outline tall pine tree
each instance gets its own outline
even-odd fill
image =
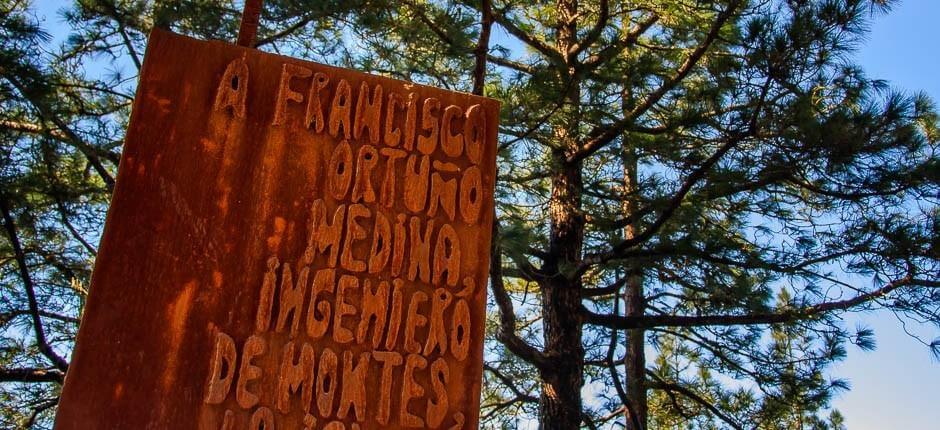
[[[935,109],[925,95],[897,91],[867,75],[851,60],[869,21],[890,8],[886,0],[809,0],[477,1],[375,0],[307,2],[267,0],[257,45],[261,49],[497,98],[502,101],[498,182],[483,409],[484,426],[511,426],[537,420],[543,428],[613,427],[616,422],[632,430],[667,428],[840,428],[842,416],[830,410],[830,396],[847,385],[829,375],[828,365],[845,357],[847,346],[873,348],[872,332],[844,325],[844,314],[877,308],[935,329],[940,327],[937,134]],[[80,0],[61,10],[70,37],[58,46],[46,34],[56,17],[41,25],[28,1],[14,0],[0,3],[0,174],[4,232],[0,247],[0,399],[0,426],[49,427],[78,322],[149,29],[156,25],[205,39],[234,40],[241,2]]]

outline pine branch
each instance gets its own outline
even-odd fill
[[[503,281],[501,250],[498,243],[499,232],[498,223],[494,216],[490,263],[490,284],[498,310],[500,324],[497,330],[497,338],[515,355],[539,369],[547,367],[547,359],[543,353],[520,338],[516,333],[516,318],[512,303]]]
[[[513,70],[531,75],[538,73],[535,67],[505,58],[498,56],[487,54],[487,59],[494,64],[508,68]]]
[[[13,120],[0,120],[0,128],[22,133],[26,133],[31,134],[48,137],[67,144],[72,144],[70,136],[60,130],[50,129],[44,124],[37,124],[29,122]],[[120,154],[109,151],[93,148],[94,151],[109,161],[116,164],[119,162]],[[93,88],[86,88],[88,89],[97,90]]]
[[[56,353],[47,340],[44,329],[33,282],[27,266],[26,257],[23,251],[12,215],[10,206],[5,192],[0,192],[0,210],[2,214],[7,235],[13,249],[15,257],[27,296],[28,306],[31,317],[38,348],[43,355],[50,359],[57,369],[64,373],[68,368],[68,362]]]
[[[98,3],[106,9],[104,14],[108,16],[114,20],[117,26],[117,30],[120,35],[129,55],[137,70],[140,71],[142,65],[142,61],[127,32],[125,27],[124,18],[113,2],[107,1],[102,1]]]
[[[643,231],[632,238],[624,240],[614,246],[607,252],[590,255],[583,260],[577,272],[579,275],[584,273],[591,265],[603,263],[616,257],[628,249],[649,239],[661,229],[679,207],[689,192],[704,178],[706,174],[725,154],[744,140],[745,135],[741,135],[730,138],[696,169],[689,174],[679,189],[656,219]]]
[[[75,240],[77,241],[93,256],[97,256],[97,251],[94,246],[85,239],[69,220],[67,215],[67,211],[62,201],[56,196],[55,198],[57,211],[63,224]]]
[[[659,21],[659,15],[653,13],[646,19],[638,23],[636,27],[627,33],[625,37],[616,43],[609,45],[596,54],[589,57],[583,64],[586,68],[594,68],[609,61],[631,46],[650,28]]]
[[[522,390],[518,388],[511,378],[503,374],[497,369],[486,363],[483,364],[484,370],[488,371],[499,380],[505,386],[516,395],[516,397],[529,402],[537,402],[538,398],[522,391]]]
[[[67,139],[67,136],[62,132],[55,130],[50,130],[40,125],[23,121],[7,120],[0,120],[0,127],[9,130],[24,133],[49,136],[61,141]]]
[[[668,221],[684,200],[686,196],[698,182],[704,179],[707,172],[728,152],[749,137],[759,135],[758,121],[765,104],[772,80],[768,77],[763,84],[758,102],[749,118],[746,131],[734,134],[728,137],[724,144],[718,149],[684,180],[677,193],[670,199],[669,203],[652,224],[642,232],[633,237],[627,238],[606,252],[593,255],[581,261],[576,272],[578,276],[586,272],[591,265],[605,262],[618,257],[622,253],[630,248],[646,241],[653,237]]]
[[[933,288],[940,287],[940,282],[906,276],[867,293],[846,300],[826,302],[798,309],[785,309],[774,312],[736,315],[702,315],[696,316],[674,315],[656,315],[624,316],[595,313],[583,307],[582,312],[586,323],[610,328],[627,329],[646,329],[660,327],[687,327],[778,324],[813,319],[830,312],[846,310],[871,302],[888,294],[901,287],[915,285]]]
[[[423,23],[443,42],[458,50],[463,51],[467,50],[467,47],[457,45],[453,38],[450,37],[445,30],[432,20],[427,14],[424,6],[412,1],[403,1],[403,3],[411,7],[413,12],[422,23]]]
[[[573,63],[577,56],[599,39],[610,18],[609,0],[599,0],[599,11],[598,18],[593,27],[588,32],[583,39],[572,45],[567,52],[568,62]]]
[[[75,324],[79,324],[81,319],[69,316],[41,310],[37,313],[44,318],[47,318]],[[21,316],[31,316],[32,312],[28,310],[14,310],[12,311],[0,313],[0,326],[5,324],[14,318]]]
[[[654,372],[647,370],[647,374],[657,381],[649,386],[650,388],[676,392],[686,397],[707,409],[716,416],[733,428],[737,430],[743,430],[742,426],[729,416],[724,413],[716,406],[689,388],[677,383],[667,382]]]
[[[47,399],[32,406],[32,410],[28,418],[24,424],[23,422],[23,427],[29,429],[33,427],[40,414],[45,411],[58,405],[59,400],[58,396],[53,398]]]
[[[113,191],[115,180],[101,162],[97,149],[86,142],[60,118],[54,114],[50,108],[43,99],[32,90],[24,85],[18,78],[8,75],[5,70],[0,69],[0,74],[16,88],[37,110],[41,118],[54,124],[63,134],[67,138],[62,141],[76,148],[82,153],[105,183],[109,191]]]
[[[743,2],[743,0],[735,0],[730,2],[727,8],[718,15],[710,30],[701,44],[697,46],[676,71],[674,75],[648,96],[620,120],[614,123],[595,130],[591,134],[592,138],[582,145],[582,147],[568,158],[569,163],[580,161],[594,153],[621,135],[631,122],[642,115],[658,102],[688,76],[718,37],[721,29]]]
[[[65,373],[57,369],[26,368],[4,369],[0,368],[0,382],[20,382],[24,383],[53,382],[61,384],[64,382]]]
[[[312,16],[305,16],[307,17],[302,17],[296,22],[286,27],[280,31],[265,37],[256,40],[254,47],[258,48],[275,42],[294,33],[299,30],[304,28],[308,24],[313,21],[316,17]]]
[[[500,402],[495,403],[483,404],[480,406],[481,410],[486,409],[492,408],[493,409],[481,417],[481,421],[485,421],[491,418],[502,410],[512,406],[518,403],[532,403],[525,397],[521,397],[517,396]]]
[[[508,8],[494,10],[494,20],[510,34],[520,41],[536,50],[546,57],[552,63],[558,65],[565,65],[565,59],[561,52],[517,26],[507,14]]]

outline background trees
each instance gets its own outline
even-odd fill
[[[872,0],[580,1],[528,2],[340,1],[306,2],[268,0],[262,19],[258,48],[454,89],[479,92],[502,100],[497,231],[491,275],[492,299],[483,412],[487,425],[517,425],[521,416],[539,420],[544,428],[624,426],[628,428],[839,428],[841,416],[827,413],[829,396],[845,384],[826,375],[828,365],[844,357],[846,346],[873,347],[871,332],[844,326],[839,316],[866,309],[888,309],[904,319],[938,326],[938,181],[936,116],[931,101],[922,95],[894,92],[853,65],[850,54],[870,19],[892,3]],[[84,0],[65,6],[70,37],[60,46],[52,44],[26,2],[13,0],[0,5],[0,198],[4,229],[0,244],[2,425],[49,425],[80,314],[148,31],[154,24],[201,38],[234,40],[240,6],[228,2]]]

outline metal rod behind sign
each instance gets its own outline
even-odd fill
[[[263,0],[246,0],[244,7],[238,37],[236,45],[248,47],[253,47],[255,42]]]

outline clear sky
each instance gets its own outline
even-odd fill
[[[848,347],[849,358],[832,369],[831,376],[849,380],[852,390],[838,395],[833,405],[844,413],[849,430],[883,430],[887,429],[926,430],[940,430],[940,362],[931,355],[928,348],[906,334],[899,321],[889,312],[877,312],[853,317],[846,322],[851,326],[860,324],[874,329],[878,348],[872,352],[864,352],[852,346]],[[940,105],[940,0],[904,0],[888,14],[874,16],[870,34],[856,56],[870,77],[888,80],[894,88],[911,91],[925,91]],[[45,18],[44,27],[59,39],[68,31],[57,12],[66,4],[60,0],[36,0],[34,6],[40,18]],[[928,341],[937,336],[936,331],[921,331]]]
[[[898,320],[890,313],[879,312],[862,315],[858,319],[849,320],[849,324],[861,323],[874,329],[878,348],[872,352],[865,352],[850,346],[848,359],[834,369],[833,376],[847,378],[851,384],[851,390],[838,396],[833,405],[845,414],[849,430],[881,430],[885,429],[928,430],[940,430],[940,363],[931,355],[926,347],[906,334]],[[940,102],[940,0],[904,0],[888,14],[874,17],[869,37],[856,56],[870,77],[884,79],[897,89],[927,92],[936,102]],[[928,341],[937,337],[937,331],[922,331]]]

